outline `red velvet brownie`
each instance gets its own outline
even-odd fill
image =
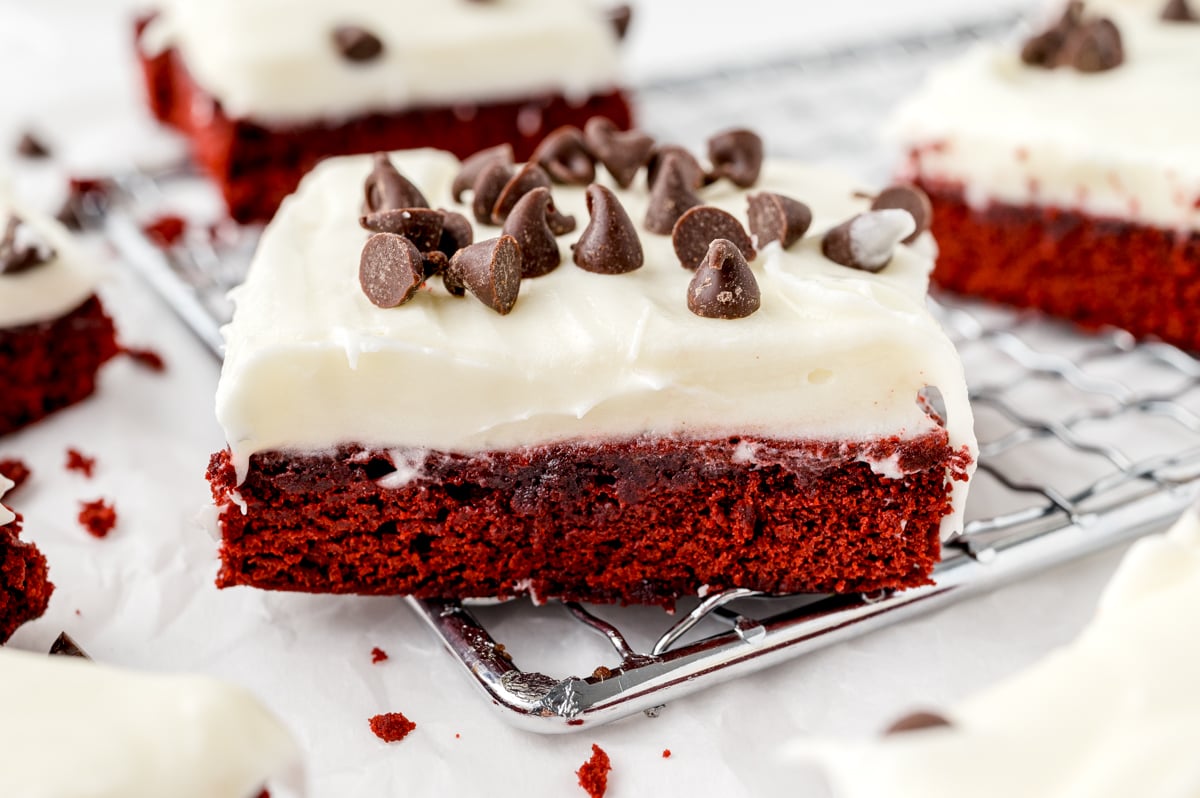
[[[22,524],[21,518],[0,504],[0,644],[4,643],[20,625],[41,616],[47,607],[54,586],[48,581],[46,559],[33,544],[19,540]],[[0,500],[14,484],[6,478],[0,475]]]
[[[5,390],[0,393],[0,435],[11,432],[92,394],[98,369],[118,352],[113,325],[94,292],[97,276],[88,259],[76,250],[67,231],[52,220],[6,206],[0,208],[0,224],[4,225],[0,242],[0,373],[4,376]]]
[[[1055,4],[1050,25],[1024,41],[982,46],[935,74],[919,95],[901,110],[894,130],[909,154],[904,176],[928,192],[935,210],[933,228],[941,249],[933,279],[952,290],[1037,309],[1091,326],[1118,325],[1141,337],[1157,337],[1192,350],[1200,349],[1200,330],[1192,321],[1200,287],[1200,144],[1193,133],[1199,120],[1193,89],[1200,76],[1200,24],[1185,2],[1161,0],[1095,0],[1086,4]]]
[[[434,146],[465,156],[482,148],[507,142],[524,158],[544,133],[564,125],[581,125],[592,116],[606,116],[626,128],[631,110],[617,83],[617,45],[627,19],[580,0],[520,0],[501,3],[460,2],[436,4],[390,0],[284,3],[274,0],[159,0],[157,11],[138,24],[139,55],[154,115],[189,137],[196,160],[220,186],[232,217],[240,221],[269,220],[279,203],[320,159],[334,155]]]
[[[457,597],[532,597],[670,605],[678,598],[741,586],[773,593],[875,590],[927,584],[943,538],[959,529],[975,447],[962,372],[952,345],[924,307],[932,244],[909,210],[869,211],[851,181],[792,163],[762,160],[761,141],[744,130],[714,138],[705,167],[685,151],[597,123],[549,139],[541,163],[514,164],[501,149],[465,161],[431,150],[331,160],[316,168],[268,227],[236,302],[216,404],[230,447],[214,455],[209,471],[222,534],[220,584],[298,591]],[[939,389],[945,413],[934,413],[923,398],[929,386]],[[635,177],[649,160],[655,165],[653,189]]]

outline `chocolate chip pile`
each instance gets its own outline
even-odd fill
[[[1082,0],[1072,0],[1059,20],[1048,29],[1028,39],[1021,49],[1021,60],[1028,65],[1050,69],[1066,66],[1088,74],[1105,71],[1121,66],[1125,58],[1120,31],[1112,20],[1106,17],[1086,17]]]
[[[647,173],[649,200],[643,223],[649,233],[668,235],[682,267],[694,272],[686,294],[688,309],[702,317],[729,319],[747,317],[761,306],[760,288],[748,264],[770,243],[789,249],[807,233],[814,215],[802,201],[769,191],[747,195],[749,232],[735,215],[704,203],[696,192],[723,179],[743,189],[756,185],[763,165],[763,143],[757,134],[741,128],[720,133],[708,141],[708,170],[689,151],[676,145],[659,145],[643,131],[620,131],[609,119],[595,118],[582,129],[567,126],[551,132],[535,150],[529,162],[518,167],[508,144],[485,149],[464,160],[450,188],[454,201],[461,203],[469,190],[471,213],[479,224],[501,226],[501,235],[475,244],[470,221],[454,211],[431,209],[422,193],[395,168],[385,153],[376,154],[373,169],[365,181],[361,226],[372,233],[361,252],[359,278],[363,293],[377,306],[391,308],[409,301],[429,278],[439,275],[447,291],[458,297],[469,293],[501,315],[512,311],[523,279],[544,276],[560,266],[562,258],[557,238],[576,230],[576,219],[557,210],[552,194],[555,185],[585,186],[589,222],[572,246],[574,263],[583,270],[602,275],[626,274],[644,265],[644,250],[635,224],[613,190],[595,181],[602,166],[619,186],[627,189],[644,166]],[[929,227],[932,213],[928,198],[916,188],[896,185],[877,196],[870,209],[825,233],[821,251],[831,260],[847,267],[875,273],[887,266],[898,243],[908,243]]]
[[[0,239],[0,275],[11,275],[27,271],[54,259],[55,253],[50,246],[38,238],[30,226],[16,214],[11,214],[6,222],[3,235]]]

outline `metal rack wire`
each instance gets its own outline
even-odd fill
[[[486,609],[449,601],[409,600],[507,720],[537,732],[565,732],[643,711],[652,714],[669,700],[920,613],[1165,526],[1194,499],[1200,487],[1200,363],[1170,345],[1135,342],[1120,330],[1087,335],[1048,319],[940,296],[933,307],[957,344],[966,366],[982,452],[963,533],[947,543],[932,587],[878,595],[765,597],[738,589],[686,603],[677,619],[651,621],[650,645],[632,643],[633,610],[566,605],[538,607],[516,601],[501,610],[509,616],[561,613],[595,631],[602,644],[596,660],[617,658],[617,667],[599,666],[587,677],[554,678],[524,661],[521,648],[494,638]],[[1007,18],[923,34],[639,87],[643,124],[658,135],[687,144],[732,120],[765,131],[775,152],[833,163],[873,181],[885,180],[889,158],[874,136],[892,106],[937,62],[972,42],[1011,29],[1014,19]],[[224,293],[242,279],[258,230],[232,227],[221,236],[193,235],[165,250],[148,240],[140,225],[170,202],[182,182],[195,190],[195,176],[183,172],[119,177],[117,202],[103,220],[113,242],[214,352],[220,353],[219,326],[230,312]]]

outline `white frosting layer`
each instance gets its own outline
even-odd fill
[[[946,402],[950,443],[975,452],[971,413],[958,354],[924,306],[932,247],[900,247],[892,264],[876,275],[840,266],[820,254],[820,233],[867,207],[852,195],[856,185],[838,176],[785,162],[768,163],[756,190],[778,191],[805,201],[814,209],[814,232],[787,251],[768,246],[751,265],[761,288],[762,308],[745,320],[704,319],[689,312],[685,299],[692,273],[680,267],[669,237],[641,232],[646,266],[626,275],[597,275],[574,266],[569,248],[589,221],[583,189],[557,186],[552,193],[559,209],[577,216],[578,230],[558,239],[565,263],[549,275],[523,281],[513,313],[501,317],[472,298],[455,299],[435,281],[399,309],[379,309],[366,300],[356,274],[366,233],[357,224],[363,181],[372,167],[369,155],[326,161],[310,174],[265,231],[245,284],[235,292],[236,314],[226,332],[227,352],[217,395],[217,411],[241,474],[251,453],[266,450],[314,450],[354,441],[373,447],[474,452],[577,439],[628,439],[638,436],[724,437],[733,434],[787,439],[867,441],[889,436],[917,437],[935,428],[916,400],[922,387],[937,386]],[[395,165],[421,188],[434,207],[455,207],[448,190],[459,163],[448,154],[428,150],[394,154]],[[746,219],[746,192],[722,181],[701,191],[703,200]],[[629,191],[616,191],[632,219],[641,222],[649,199],[641,177]],[[476,241],[499,235],[498,228],[476,226]]]
[[[1200,670],[1200,520],[1190,513],[1166,534],[1142,540],[1132,548],[1104,594],[1093,622],[1077,640],[1029,669],[966,701],[951,714],[953,728],[909,733],[867,742],[803,747],[804,751],[825,765],[840,798],[883,795],[920,798],[1043,796],[1091,798],[1181,798],[1200,795],[1200,760],[1195,745],[1200,736],[1200,692],[1195,679]]]
[[[4,526],[10,523],[15,519],[15,515],[6,507],[0,502],[0,527]],[[2,475],[0,475],[0,499],[14,486],[14,483]]]
[[[70,232],[54,219],[20,205],[0,193],[0,234],[12,212],[16,212],[38,236],[52,247],[56,255],[51,261],[17,274],[0,274],[0,329],[56,319],[77,307],[93,294],[100,277],[99,268],[77,246]]]
[[[228,116],[269,122],[339,118],[422,105],[449,105],[527,97],[552,92],[582,98],[617,83],[618,56],[616,35],[603,10],[589,0],[438,0],[202,0],[158,0],[160,14],[141,38],[147,53],[176,47],[196,83],[219,101]],[[340,25],[358,25],[374,33],[384,44],[383,54],[370,62],[346,61],[334,47],[331,32]]]
[[[71,657],[50,657],[0,648],[0,749],[4,765],[0,769],[0,795],[28,798],[252,798],[271,778],[297,769],[301,754],[284,727],[247,692],[204,677],[156,675],[124,671]]]
[[[1052,70],[1026,66],[1019,60],[1020,40],[982,45],[938,72],[893,121],[891,136],[907,149],[919,148],[915,170],[926,177],[962,182],[969,202],[981,208],[990,201],[1078,210],[1095,216],[1125,218],[1165,229],[1200,230],[1200,105],[1196,100],[1196,87],[1200,82],[1200,25],[1161,22],[1157,17],[1166,0],[1090,0],[1087,13],[1109,15],[1121,29],[1126,62],[1107,72],[1087,74],[1065,67]]]

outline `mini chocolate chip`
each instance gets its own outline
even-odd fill
[[[896,208],[908,211],[913,218],[917,229],[912,235],[904,239],[902,243],[909,244],[924,232],[930,228],[933,212],[931,201],[924,191],[912,185],[897,185],[888,188],[875,197],[871,205],[871,210],[879,210]]]
[[[565,214],[560,211],[551,203],[547,213],[547,225],[555,236],[562,236],[575,230],[577,225],[576,219],[573,215]]]
[[[611,120],[601,117],[593,117],[584,126],[584,140],[587,147],[609,172],[621,188],[628,188],[632,183],[638,170],[647,163],[654,148],[654,138],[640,131],[620,131]]]
[[[407,238],[423,253],[437,249],[441,239],[443,226],[443,212],[425,208],[408,208],[381,211],[360,217],[360,226],[375,233],[383,232],[401,235]]]
[[[669,144],[654,148],[647,162],[647,188],[653,189],[659,172],[668,155],[675,155],[679,158],[686,185],[692,189],[699,188],[706,184],[706,175],[695,156],[687,149],[678,145]]]
[[[878,272],[890,263],[897,245],[916,230],[916,224],[911,214],[901,208],[869,211],[858,215],[828,231],[822,240],[822,250],[826,257],[841,265],[869,272]]]
[[[364,214],[370,214],[375,212],[396,209],[419,208],[428,208],[428,202],[416,187],[396,170],[387,153],[377,151],[374,155],[374,165],[364,184]]]
[[[543,168],[535,162],[531,161],[525,164],[508,180],[495,201],[491,214],[491,222],[501,226],[521,197],[535,188],[540,187],[550,188],[552,184],[549,176]]]
[[[43,142],[30,132],[25,132],[21,137],[17,146],[17,152],[20,156],[31,159],[40,159],[49,157],[50,152]]]
[[[711,244],[705,257],[697,269],[688,289],[688,307],[695,314],[703,317],[723,319],[743,318],[757,311],[761,304],[760,290],[755,277],[737,245],[727,239],[716,239]]]
[[[50,246],[36,236],[36,232],[15,213],[8,218],[3,235],[0,239],[0,274],[17,274],[49,262],[55,257],[55,252]],[[34,240],[18,240],[20,232],[24,232]]]
[[[1053,68],[1060,65],[1062,51],[1069,35],[1081,25],[1083,13],[1083,3],[1078,0],[1073,0],[1067,6],[1059,20],[1045,30],[1029,38],[1022,46],[1021,59],[1025,64],[1046,68]]]
[[[764,156],[762,139],[754,132],[744,129],[733,129],[713,136],[708,143],[709,158],[712,165],[712,176],[727,178],[739,187],[746,188],[752,187],[757,181],[760,174]]]
[[[595,179],[595,162],[584,141],[582,132],[574,126],[563,126],[553,131],[545,137],[535,150],[531,159],[541,165],[555,182],[571,185],[587,185]]]
[[[364,246],[360,257],[359,280],[363,292],[374,305],[383,308],[392,308],[409,301],[415,294],[425,278],[423,259],[417,247],[405,237],[390,233],[376,233],[370,237]]]
[[[644,225],[649,232],[666,235],[671,233],[677,220],[688,210],[701,204],[701,200],[694,194],[692,188],[689,184],[691,164],[677,153],[669,152],[663,158],[651,190]]]
[[[335,28],[332,37],[338,52],[347,60],[353,62],[365,62],[377,58],[383,52],[383,45],[380,39],[372,33],[364,28],[352,25],[343,25]]]
[[[640,268],[644,261],[643,249],[634,224],[614,193],[606,187],[593,183],[586,190],[586,200],[590,219],[579,240],[574,246],[574,261],[579,267],[591,272],[602,274],[617,274],[626,273]]]
[[[608,13],[608,17],[619,40],[625,40],[632,18],[632,10],[630,6],[626,4],[620,4],[609,9]]]
[[[451,260],[444,273],[443,281],[450,292],[460,296],[464,289],[501,315],[506,315],[511,311],[519,294],[522,271],[522,251],[515,239],[507,234],[462,248]]]
[[[546,219],[554,208],[549,188],[540,187],[534,189],[521,198],[510,214],[503,227],[503,233],[514,238],[519,246],[521,254],[521,277],[538,277],[553,271],[561,262],[561,254],[553,232]]]
[[[473,186],[472,209],[476,221],[481,224],[491,224],[493,208],[514,173],[511,166],[499,159],[492,159],[485,164],[477,175]]]
[[[924,711],[916,711],[908,714],[896,720],[884,732],[884,736],[889,736],[914,731],[935,728],[948,728],[953,726],[949,720],[940,714]]]
[[[779,241],[785,250],[801,238],[811,225],[812,213],[807,205],[791,198],[775,193],[764,192],[748,196],[748,215],[749,227],[756,245],[761,248],[774,241]]]
[[[86,660],[92,659],[77,643],[70,635],[63,631],[55,640],[48,652],[50,656],[66,656],[80,658]]]
[[[438,250],[445,254],[450,259],[458,250],[470,245],[473,241],[473,229],[468,219],[461,214],[443,209],[443,225],[441,239],[438,246]]]
[[[737,218],[725,211],[711,206],[699,206],[690,209],[679,217],[672,229],[672,244],[682,266],[690,270],[696,269],[708,254],[711,242],[718,239],[728,240],[736,245],[748,261],[753,260],[757,254],[751,238]]]
[[[1087,23],[1072,33],[1064,46],[1061,59],[1080,72],[1091,73],[1106,71],[1120,66],[1124,60],[1123,45],[1119,29],[1110,19],[1100,18]]]
[[[1192,10],[1187,0],[1168,0],[1162,11],[1160,16],[1162,20],[1172,22],[1196,22],[1200,20]]]
[[[461,202],[463,192],[474,187],[477,178],[481,171],[491,162],[498,159],[507,166],[511,166],[514,162],[514,154],[511,144],[505,143],[476,152],[463,161],[459,172],[454,179],[451,188],[454,201]]]

